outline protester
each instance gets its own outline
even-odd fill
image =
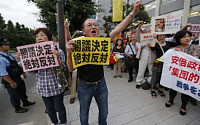
[[[143,83],[147,82],[147,78],[149,79],[151,79],[151,77],[148,78],[149,77],[144,78],[145,73],[147,66],[148,68],[149,76],[152,76],[152,68],[155,57],[155,53],[150,49],[150,45],[151,46],[149,42],[147,45],[141,46],[140,50],[139,48],[140,52],[137,53],[141,55],[137,55],[139,59],[139,69],[136,79],[136,88],[139,89]],[[139,32],[141,28],[141,25],[144,23],[142,22],[137,25],[139,25],[137,29],[137,35],[138,33],[140,38],[140,32]],[[151,33],[151,30],[148,26],[145,30],[145,34],[150,33]]]
[[[160,81],[162,72],[163,63],[161,62],[157,62],[157,60],[155,60],[153,64],[152,73],[151,86],[152,84],[151,91],[151,95],[154,99],[155,97],[156,99],[157,95],[155,91],[157,83],[159,83],[159,87],[158,92],[159,93],[161,97],[165,98],[165,94],[163,92],[163,87],[164,86],[160,85]],[[172,42],[165,42],[165,35],[160,35],[154,34],[153,37],[154,37],[153,41],[151,45],[151,49],[155,51],[156,55],[156,59],[160,58],[166,51],[172,47],[175,47],[176,45],[176,43]]]
[[[77,70],[76,70],[72,72],[70,72],[71,76],[71,83],[70,87],[71,85],[71,90],[70,99],[69,103],[72,104],[75,102],[76,96],[77,81]],[[67,18],[64,22],[65,31],[65,35],[66,39],[65,37],[65,42],[67,42],[77,36],[78,36],[79,32],[78,34],[79,31],[77,31],[73,34],[72,38],[69,30],[70,22]]]
[[[15,113],[24,113],[28,111],[28,109],[20,107],[20,99],[22,102],[24,107],[35,104],[35,102],[32,102],[28,101],[28,97],[26,94],[26,88],[24,80],[21,77],[22,74],[25,79],[27,77],[25,72],[23,72],[23,70],[18,64],[14,57],[10,54],[8,52],[10,49],[9,41],[8,43],[5,38],[0,38],[0,77],[2,77],[2,83],[6,88],[9,94],[11,103],[15,110]]]
[[[177,51],[183,52],[188,54],[197,58],[199,58],[199,53],[198,55],[199,47],[198,45],[192,45],[194,44],[191,45],[189,44],[190,42],[191,33],[189,31],[185,30],[181,30],[176,33],[174,37],[178,46],[174,49]],[[180,111],[180,115],[186,115],[187,111],[186,110],[186,106],[190,98],[191,97],[185,94],[181,93],[181,99],[182,103]],[[177,93],[178,92],[172,89],[170,89],[169,94],[169,98],[170,98],[168,102],[164,105],[167,107],[171,107],[172,106],[174,102],[174,98],[176,97]]]
[[[191,42],[191,44],[199,44],[199,38],[198,40],[199,36],[197,32],[194,36],[194,37]]]
[[[80,105],[80,119],[81,125],[88,125],[88,122],[89,110],[92,99],[92,97],[94,97],[97,103],[99,110],[99,117],[98,119],[99,125],[107,125],[108,105],[108,92],[106,82],[104,77],[104,73],[103,66],[101,65],[86,65],[78,67],[79,82],[78,93],[78,97]],[[130,22],[133,18],[139,11],[141,4],[140,0],[134,3],[134,8],[131,14],[126,17],[121,23],[117,25],[113,31],[110,34],[111,39],[112,39],[120,33]],[[86,37],[98,37],[99,33],[99,28],[98,24],[94,19],[90,18],[89,18],[84,21],[82,28],[82,30]],[[67,64],[69,71],[73,71],[74,69],[72,63],[72,57],[71,55],[74,48],[74,41],[70,41],[66,43],[67,57]]]
[[[131,42],[129,45],[128,43],[125,49],[125,53],[127,57],[128,58],[133,60],[134,62],[135,63],[130,66],[128,65],[126,65],[127,69],[128,67],[129,77],[128,83],[129,82],[133,81],[133,69],[137,70],[136,71],[136,77],[137,75],[139,66],[138,65],[139,62],[137,58],[136,59],[137,52],[140,47],[140,43],[137,42],[137,38],[135,34],[132,34],[131,37]],[[124,60],[127,61],[131,61],[129,60]]]
[[[123,56],[124,52],[123,43],[122,44],[122,39],[118,39],[116,42],[116,44],[114,48],[113,49],[112,53],[115,55],[119,54],[119,55]],[[122,64],[122,58],[120,58],[119,61],[117,61],[114,65],[114,78],[118,77],[117,76],[121,78],[122,78],[121,68]]]
[[[66,110],[63,102],[64,92],[64,88],[59,88],[59,85],[58,80],[56,74],[56,68],[60,68],[66,66],[65,61],[65,57],[64,53],[61,49],[57,48],[59,49],[55,50],[54,49],[54,53],[57,57],[59,66],[57,67],[48,68],[44,69],[40,69],[32,72],[35,74],[35,79],[37,84],[36,89],[37,87],[37,92],[42,98],[44,102],[46,109],[46,111],[51,120],[52,124],[50,125],[58,125],[56,124],[64,125],[67,123],[66,114]],[[46,42],[48,41],[52,41],[52,35],[50,31],[46,28],[39,28],[34,31],[34,35],[36,40],[36,43]],[[59,123],[56,112],[58,112],[60,123]],[[65,78],[66,84],[67,82]]]
[[[114,38],[111,42],[111,47],[110,45],[111,54],[110,52],[111,56],[113,52],[112,52],[116,44],[116,40]],[[112,71],[114,67],[114,64],[109,64],[109,66],[107,67],[111,68]]]

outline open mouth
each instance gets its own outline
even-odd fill
[[[95,34],[97,32],[94,30],[93,29],[92,34]]]

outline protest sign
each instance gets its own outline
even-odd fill
[[[153,17],[152,20],[152,29],[153,33],[160,34],[171,34],[176,33],[179,29],[180,31],[181,23],[181,15],[167,15],[165,16],[161,16]]]
[[[110,54],[110,38],[96,37],[80,37],[72,40],[76,41],[75,42],[74,48],[75,48],[73,52],[72,51],[72,56],[73,68],[76,68],[80,66],[88,64],[103,65],[107,65],[109,64]]]
[[[141,46],[146,45],[148,43],[150,43],[151,44],[153,40],[153,35],[151,34],[141,34],[140,37],[140,42]]]
[[[200,101],[200,79],[199,81],[200,75],[200,60],[194,57],[179,51],[174,51],[174,49],[170,49],[164,54],[163,58],[164,62],[161,79],[160,83],[162,85],[177,91],[188,95]]]
[[[22,46],[17,47],[18,52],[22,53],[21,54],[20,58],[22,65],[23,69],[25,72],[29,71],[33,71],[35,70],[48,68],[58,66],[57,56],[53,54],[54,46],[52,41],[47,41],[49,42],[44,42],[33,44]]]
[[[194,37],[196,33],[198,36],[200,33],[200,24],[191,24],[191,26],[186,29],[192,33],[192,37]]]

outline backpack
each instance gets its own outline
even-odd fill
[[[141,85],[141,88],[144,90],[149,90],[151,88],[151,84],[150,84],[147,82],[145,82],[145,83]]]

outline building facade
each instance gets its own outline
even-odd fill
[[[171,14],[179,15],[180,13],[182,16],[182,25],[186,25],[187,23],[200,24],[200,0],[142,0],[142,4],[144,5],[145,9],[148,13],[150,17],[166,15]]]

